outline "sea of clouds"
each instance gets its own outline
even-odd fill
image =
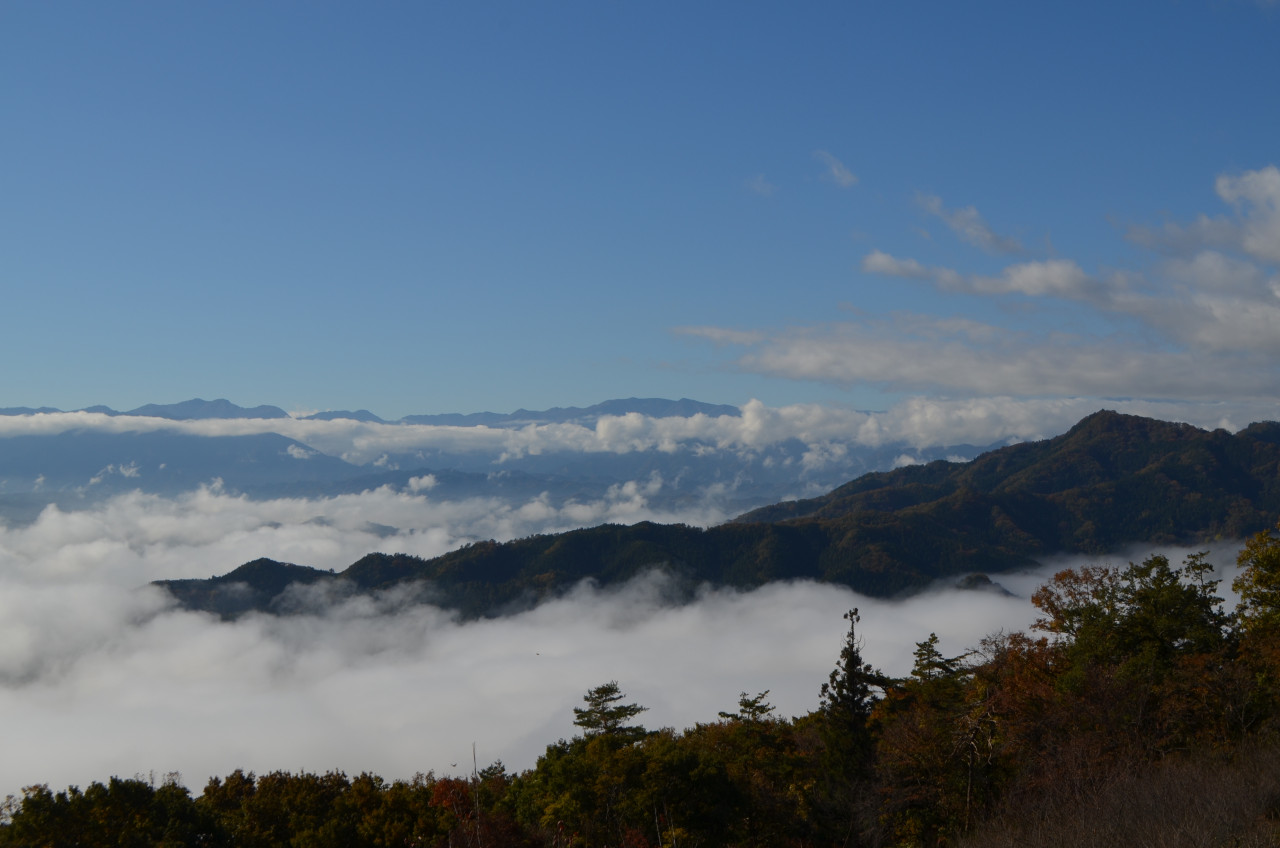
[[[1013,595],[942,588],[895,601],[871,600],[838,587],[806,583],[775,584],[749,592],[705,588],[691,605],[671,606],[662,574],[650,574],[622,587],[600,589],[589,584],[520,615],[470,622],[421,602],[422,590],[412,586],[370,597],[346,598],[292,617],[251,616],[232,623],[177,609],[149,580],[216,575],[260,555],[339,571],[372,549],[431,556],[472,538],[507,538],[609,520],[677,520],[706,525],[724,518],[710,510],[679,516],[647,511],[647,481],[619,487],[604,501],[558,510],[538,500],[509,505],[489,499],[435,502],[426,483],[415,493],[383,489],[332,498],[253,501],[207,487],[175,499],[132,493],[72,513],[49,506],[34,523],[0,528],[0,711],[11,728],[0,763],[0,797],[36,782],[59,788],[120,775],[179,773],[196,792],[209,777],[234,770],[369,770],[390,778],[469,771],[472,743],[482,764],[499,759],[515,770],[531,767],[547,744],[573,734],[572,711],[588,688],[616,678],[631,698],[650,708],[641,718],[647,727],[686,727],[735,709],[739,692],[764,692],[782,715],[800,715],[817,707],[818,689],[835,664],[847,626],[842,613],[858,606],[867,659],[894,674],[909,670],[913,645],[935,631],[948,654],[961,654],[997,630],[1024,629],[1035,617],[1028,595],[1060,562],[1033,573],[997,577]]]

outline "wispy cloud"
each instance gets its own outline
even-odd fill
[[[1264,168],[1235,175],[1225,174],[1215,179],[1215,192],[1222,201],[1231,205],[1235,213],[1233,217],[1201,215],[1189,224],[1167,222],[1158,228],[1145,225],[1131,225],[1126,234],[1131,241],[1150,249],[1179,254],[1186,254],[1208,249],[1238,252],[1256,261],[1273,264],[1280,261],[1280,170],[1274,164]]]
[[[914,259],[899,259],[879,250],[874,250],[861,261],[861,268],[865,272],[903,278],[925,280],[936,279],[946,273],[955,273],[939,268],[929,268]]]
[[[876,384],[895,391],[1001,395],[1122,397],[1133,396],[1208,401],[1223,398],[1273,398],[1278,368],[1270,357],[1244,354],[1207,357],[1188,351],[1172,352],[1153,346],[1141,346],[1124,339],[1061,334],[1048,337],[970,322],[963,324],[914,316],[901,316],[885,321],[850,322],[779,332],[766,342],[751,347],[736,360],[738,368],[787,378],[827,382],[839,385]]]
[[[874,250],[862,259],[861,268],[865,272],[910,279],[932,281],[940,290],[985,295],[1019,294],[1034,297],[1048,296],[1102,303],[1110,300],[1117,285],[1123,285],[1124,278],[1116,278],[1116,284],[1111,286],[1086,273],[1073,261],[1059,259],[1021,263],[1008,266],[998,275],[963,275],[952,269],[925,265],[914,259],[898,258],[878,250]]]
[[[746,371],[847,386],[870,384],[896,391],[975,395],[1131,397],[1189,401],[1274,399],[1280,370],[1280,171],[1273,167],[1218,178],[1214,186],[1219,199],[1236,207],[1234,219],[1202,217],[1185,229],[1169,224],[1159,231],[1130,229],[1128,238],[1176,254],[1136,271],[1087,270],[1069,257],[1014,263],[995,273],[966,273],[873,249],[860,262],[864,272],[926,283],[942,291],[988,300],[1024,298],[1030,311],[1007,310],[998,320],[984,322],[925,315],[874,316],[809,327],[721,331],[714,327],[698,328],[696,334],[741,348],[734,365]],[[967,238],[997,253],[1015,246],[992,232],[975,212],[947,210],[938,198],[926,197],[921,202]],[[1044,333],[1019,318],[1047,308],[1049,300],[1070,301],[1082,309],[1071,331]]]
[[[994,254],[1017,254],[1023,252],[1023,247],[1019,241],[1011,237],[998,234],[992,229],[974,206],[969,206],[957,209],[949,209],[945,207],[941,198],[934,195],[920,194],[917,198],[920,205],[931,214],[939,218],[958,236],[966,242]]]
[[[824,150],[816,150],[812,156],[827,167],[823,178],[841,188],[851,188],[857,184],[858,178],[834,155]]]
[[[776,186],[769,182],[763,174],[757,174],[746,181],[746,187],[752,192],[763,197],[770,197],[776,191]]]

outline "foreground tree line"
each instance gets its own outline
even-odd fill
[[[419,774],[411,780],[388,782],[372,774],[242,773],[212,779],[197,798],[176,780],[117,779],[54,793],[46,786],[29,787],[0,812],[0,846],[566,846],[1048,846],[1088,844],[1246,846],[1280,843],[1280,527],[1252,538],[1239,556],[1238,608],[1224,610],[1210,564],[1198,553],[1176,567],[1159,555],[1117,570],[1091,566],[1059,573],[1032,597],[1041,614],[1031,633],[993,634],[972,652],[948,657],[933,634],[916,645],[914,668],[906,678],[889,678],[863,661],[855,609],[838,659],[814,712],[791,720],[776,716],[766,693],[741,693],[736,710],[684,731],[646,729],[635,722],[643,711],[612,681],[589,691],[574,717],[581,734],[550,744],[533,769],[513,775],[499,761],[464,778]]]

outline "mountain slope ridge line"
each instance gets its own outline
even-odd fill
[[[504,542],[479,541],[433,559],[373,552],[338,574],[262,559],[210,580],[156,581],[186,607],[233,618],[249,612],[305,612],[301,585],[336,580],[349,592],[370,592],[424,580],[430,601],[469,617],[493,616],[524,608],[560,594],[587,578],[603,585],[619,584],[655,567],[670,572],[689,595],[699,583],[748,589],[779,580],[807,579],[840,584],[869,595],[885,597],[924,588],[939,579],[1030,567],[1052,554],[1102,555],[1131,544],[1191,544],[1244,537],[1272,525],[1280,510],[1280,422],[1256,422],[1235,435],[1104,410],[1086,417],[1060,437],[998,448],[964,464],[944,461],[863,475],[819,498],[782,503],[749,512],[730,522],[709,528],[659,524],[607,525]]]

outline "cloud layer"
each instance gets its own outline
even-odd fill
[[[201,436],[230,436],[279,433],[324,453],[358,464],[375,464],[391,455],[426,453],[472,456],[495,471],[520,458],[562,452],[583,455],[724,451],[746,457],[787,444],[800,443],[804,468],[816,469],[852,448],[878,448],[902,443],[916,448],[1046,438],[1063,432],[1082,417],[1103,408],[1211,428],[1235,429],[1280,415],[1269,369],[1233,371],[1218,359],[1152,352],[1136,357],[1118,342],[1090,345],[1063,340],[1057,349],[1035,344],[1021,335],[965,319],[900,316],[887,320],[788,331],[774,337],[734,335],[728,342],[751,346],[740,365],[789,376],[845,382],[881,381],[907,388],[929,386],[965,387],[988,397],[912,397],[876,413],[823,404],[797,404],[773,408],[753,399],[742,406],[740,415],[653,418],[637,413],[600,417],[593,427],[574,423],[529,424],[519,429],[372,423],[351,420],[233,419],[187,421],[78,412],[0,417],[0,438],[93,430],[114,433],[172,431]],[[683,328],[684,333],[724,342],[723,332],[715,328]],[[1223,399],[1216,392],[1230,386],[1248,386],[1247,396]],[[1138,395],[1126,391],[1139,381],[1149,390]],[[295,456],[310,455],[295,446]]]
[[[957,396],[994,395],[1032,398],[1092,396],[1189,401],[1274,401],[1280,376],[1280,170],[1272,166],[1218,177],[1215,193],[1231,214],[1201,217],[1188,224],[1128,228],[1127,240],[1148,250],[1138,270],[1089,269],[1071,258],[1051,257],[1008,264],[997,272],[968,272],[874,249],[861,258],[862,273],[903,280],[1001,307],[996,319],[900,313],[863,316],[844,322],[781,329],[693,327],[682,332],[742,349],[733,364],[743,371],[848,386],[867,384],[898,392],[929,392]],[[992,230],[974,206],[949,210],[937,196],[921,195],[918,202],[967,242],[995,255],[1025,252],[1021,244]],[[1044,320],[1069,307],[1068,320]]]
[[[428,556],[467,538],[520,535],[587,521],[648,517],[698,522],[704,515],[647,516],[640,484],[582,515],[534,503],[506,507],[484,500],[450,503],[384,489],[331,499],[254,502],[207,489],[174,500],[129,494],[71,514],[51,507],[33,525],[0,529],[0,712],[23,733],[10,735],[0,767],[0,796],[37,781],[58,787],[112,776],[180,771],[197,791],[209,776],[244,769],[372,770],[392,779],[423,770],[463,772],[473,740],[483,762],[500,758],[513,768],[530,768],[545,745],[573,732],[572,710],[588,687],[617,678],[631,697],[648,706],[647,725],[685,727],[733,707],[739,692],[768,690],[782,714],[801,714],[816,707],[818,687],[835,663],[850,606],[862,609],[867,658],[897,674],[909,669],[913,644],[937,631],[946,652],[960,653],[997,628],[1024,628],[1034,615],[1026,598],[1044,573],[999,577],[1018,597],[941,590],[894,602],[868,600],[841,588],[802,583],[772,585],[749,593],[705,590],[691,606],[667,607],[665,577],[652,573],[623,588],[602,591],[585,584],[565,597],[513,618],[465,623],[419,600],[414,586],[368,598],[349,598],[291,618],[250,617],[231,624],[174,609],[162,594],[139,586],[159,577],[205,577],[261,555],[341,569],[369,550],[403,550]]]

